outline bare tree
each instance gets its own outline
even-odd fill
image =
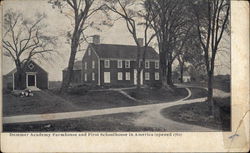
[[[199,42],[199,40],[196,33],[195,32],[195,27],[191,22],[185,26],[184,27],[186,27],[186,33],[185,31],[181,37],[180,35],[179,41],[176,45],[175,50],[175,55],[173,59],[173,60],[177,59],[180,72],[180,81],[182,84],[183,80],[183,76],[185,65],[185,63],[191,64],[193,66],[197,67],[202,64],[201,59],[203,62],[201,50],[201,46]],[[184,31],[185,28],[183,28]],[[199,63],[198,65],[196,64]]]
[[[186,1],[182,0],[175,1],[173,0],[154,0],[156,1],[147,0],[146,3],[150,4],[151,8],[147,10],[150,15],[153,16],[157,16],[153,21],[153,28],[157,34],[157,38],[160,57],[160,66],[162,82],[163,87],[168,87],[172,85],[173,84],[172,79],[172,64],[177,54],[174,55],[174,51],[176,50],[176,47],[180,40],[180,36],[184,34],[182,29],[184,25],[188,22],[186,17],[187,11],[186,6],[185,8]]]
[[[53,5],[52,6],[53,8],[57,7],[60,11],[62,13],[74,23],[72,23],[73,27],[73,30],[72,35],[69,31],[68,33],[68,37],[70,40],[71,50],[69,59],[68,64],[68,69],[66,73],[65,79],[64,79],[62,84],[61,89],[62,92],[67,90],[70,84],[73,73],[73,70],[76,54],[82,41],[86,40],[84,35],[84,31],[90,26],[93,26],[93,22],[89,23],[88,24],[88,19],[90,19],[97,11],[102,10],[104,5],[102,5],[99,3],[94,3],[94,0],[62,0],[64,1],[56,0],[49,0],[49,3]]]
[[[46,18],[45,14],[36,13],[34,19],[34,20],[29,19],[24,17],[22,13],[10,9],[5,12],[4,17],[4,21],[3,25],[4,29],[3,40],[4,55],[12,59],[15,63],[17,71],[17,89],[23,89],[21,82],[23,81],[21,76],[23,72],[23,68],[28,64],[30,60],[34,59],[39,60],[43,59],[48,60],[51,55],[54,51],[53,48],[56,44],[56,38],[52,36],[45,35],[43,30],[47,26],[41,22]]]
[[[113,1],[108,1],[106,7],[110,10],[116,14],[120,16],[119,17],[118,19],[122,19],[125,21],[127,28],[129,32],[132,36],[135,43],[136,43],[137,49],[136,63],[137,75],[137,89],[139,89],[141,85],[141,80],[140,76],[143,69],[145,65],[145,59],[147,48],[149,44],[152,40],[155,35],[154,34],[149,36],[149,28],[150,28],[152,24],[152,20],[147,12],[146,12],[142,10],[137,11],[132,7],[140,4],[141,1],[123,0],[115,0]],[[145,26],[144,27],[144,43],[142,47],[141,45],[143,44],[140,44],[138,34],[138,27],[141,25]],[[138,21],[139,18],[144,20],[141,22]],[[143,55],[142,53],[143,50]]]
[[[142,61],[142,65],[140,65],[141,70],[140,71],[143,69],[145,69],[145,61],[147,50],[147,49],[149,45],[153,39],[158,33],[158,31],[152,31],[153,27],[153,25],[154,21],[157,16],[158,15],[151,15],[148,10],[152,9],[151,7],[151,3],[148,3],[144,0],[142,1],[142,5],[143,9],[137,12],[139,16],[143,21],[138,24],[139,25],[143,25],[144,29],[143,28],[144,43],[143,50]]]
[[[207,83],[208,91],[208,101],[210,104],[211,113],[214,115],[213,89],[214,67],[215,60],[218,49],[224,32],[228,30],[229,23],[230,5],[230,1],[228,0],[208,0],[204,1],[197,0],[199,1],[194,1],[191,5],[193,8],[193,12],[195,16],[196,20],[197,34],[198,32],[199,39],[204,52],[204,58],[207,72],[208,80],[208,85]]]

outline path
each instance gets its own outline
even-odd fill
[[[142,113],[139,117],[134,120],[134,125],[138,126],[147,127],[158,128],[162,128],[166,131],[176,131],[174,132],[182,131],[180,132],[187,131],[191,132],[204,131],[213,131],[215,130],[211,129],[195,125],[177,122],[166,118],[161,115],[161,110],[163,109],[177,105],[188,104],[198,102],[203,102],[207,99],[205,98],[200,98],[189,100],[185,100],[189,98],[190,98],[192,93],[191,93],[190,89],[186,88],[188,91],[188,96],[178,101],[171,103],[168,105],[164,105],[150,108]]]
[[[230,97],[231,93],[230,92],[226,92],[215,88],[213,90],[213,97],[217,97],[224,98]],[[193,84],[188,85],[180,84],[174,84],[178,87],[187,88],[198,88],[208,90],[208,88],[207,87],[203,87],[196,85],[191,85]]]
[[[168,103],[152,104],[136,106],[123,107],[115,108],[111,108],[99,110],[80,111],[72,112],[57,113],[43,114],[25,115],[5,117],[3,119],[3,123],[7,124],[8,123],[20,123],[29,122],[46,121],[66,119],[82,118],[86,117],[90,117],[100,115],[106,115],[120,113],[128,113],[143,112],[138,118],[135,118],[133,122],[135,126],[149,127],[158,128],[162,128],[167,131],[214,131],[211,129],[195,125],[188,124],[184,123],[180,123],[166,118],[160,114],[161,110],[170,107],[177,105],[187,104],[199,102],[204,102],[207,98],[199,98],[195,99],[187,100],[192,94],[189,88],[185,88],[188,92],[188,96],[180,100],[169,102]],[[131,99],[137,100],[131,97],[125,92],[123,88],[119,88],[117,89],[107,89],[110,90],[117,91],[121,93],[125,96]],[[130,87],[125,89],[131,89]],[[182,86],[177,86],[180,87]],[[102,90],[97,90],[100,91]]]
[[[166,103],[154,104],[143,105],[135,106],[112,108],[98,110],[80,111],[71,112],[55,113],[43,114],[23,115],[15,116],[3,117],[3,123],[17,123],[30,122],[43,121],[52,120],[69,119],[76,118],[89,117],[99,115],[103,115],[121,113],[125,113],[140,112],[153,109],[157,110],[157,109],[170,107],[176,105],[186,104],[191,103],[204,101],[206,99],[202,98],[189,100],[185,100],[191,96],[191,92],[187,87],[188,92],[188,96],[180,100]]]
[[[166,118],[161,115],[163,114],[160,113],[163,108],[158,108],[154,109],[150,109],[144,112],[137,118],[133,121],[133,123],[135,126],[144,127],[149,127],[163,129],[164,129],[164,131],[172,132],[170,131],[177,132],[196,132],[201,131],[206,132],[211,131],[215,131],[215,130],[199,126],[195,125],[177,122]],[[172,106],[174,106],[173,104]],[[170,105],[169,107],[171,107]],[[178,115],[177,113],[176,115]]]
[[[202,127],[189,124],[182,123],[171,120],[164,117],[160,114],[162,109],[165,109],[163,108],[159,108],[155,109],[150,109],[142,113],[138,118],[134,120],[134,124],[138,126],[154,127],[163,128],[167,130],[165,131],[172,131],[170,130],[177,131],[187,131],[188,128],[190,132],[191,131],[215,131],[212,129],[210,129]],[[213,89],[214,91],[214,97],[216,97],[225,98],[230,96],[230,93],[217,89]],[[174,84],[178,87],[190,88],[195,88],[208,89],[205,87],[203,87],[192,85]],[[199,102],[205,101],[207,99],[205,98],[200,98],[203,99]],[[181,104],[183,103],[179,103],[177,105]]]

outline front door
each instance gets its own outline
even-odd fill
[[[134,85],[137,85],[137,71],[138,70],[134,69]],[[140,82],[141,85],[143,85],[143,70],[141,70],[140,77],[141,77]]]
[[[110,72],[104,72],[104,83],[110,83]]]
[[[134,69],[134,85],[137,85],[137,71],[138,70]]]
[[[36,85],[35,80],[36,82],[35,75],[31,74],[28,74],[27,77],[28,77],[27,80],[27,85],[30,86],[35,86]]]

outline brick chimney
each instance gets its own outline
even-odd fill
[[[95,44],[99,44],[100,42],[100,35],[94,35],[92,36],[93,38],[93,43]]]
[[[144,42],[143,38],[139,38],[137,39],[138,41],[140,46],[143,47],[144,45],[143,44],[143,40]]]

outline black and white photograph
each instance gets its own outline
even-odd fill
[[[231,94],[231,9],[230,0],[75,0],[12,0],[4,2],[2,13],[2,98],[3,132],[135,132],[228,132],[232,131]]]

